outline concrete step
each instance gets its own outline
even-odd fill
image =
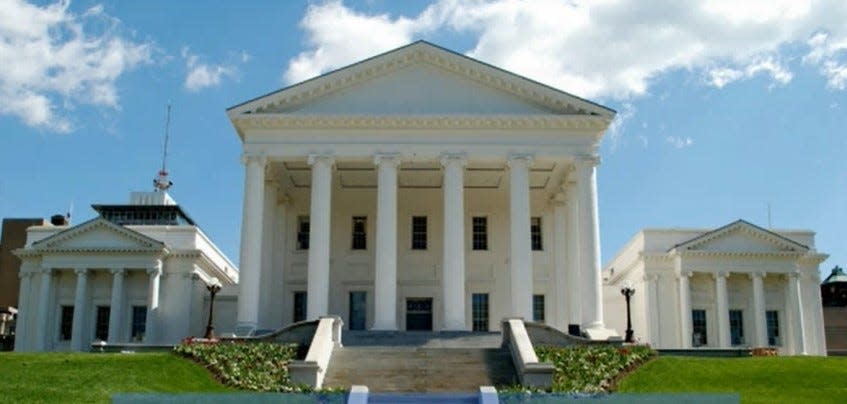
[[[346,388],[352,385],[367,385],[372,392],[478,392],[479,386],[488,385],[498,386],[515,384],[517,380],[509,351],[501,348],[434,348],[401,346],[367,347],[347,346],[334,350],[324,383],[325,386]]]
[[[414,346],[438,348],[496,348],[501,346],[503,336],[498,332],[443,331],[439,332],[415,331],[345,331],[342,335],[342,345],[347,346]]]

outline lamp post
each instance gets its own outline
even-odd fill
[[[631,319],[631,315],[630,302],[631,298],[635,293],[635,289],[630,282],[625,282],[622,287],[621,290],[622,295],[626,298],[627,322],[627,327],[625,335],[625,342],[630,343],[634,342],[633,337],[633,333]]]
[[[203,338],[210,339],[215,338],[214,331],[213,318],[214,306],[214,302],[216,294],[220,291],[222,287],[220,281],[214,276],[206,287],[210,294],[210,300],[209,313],[207,325],[205,333]]]

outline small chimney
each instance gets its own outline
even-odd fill
[[[50,223],[55,226],[67,226],[68,224],[67,218],[65,215],[61,214],[57,214],[50,217]]]

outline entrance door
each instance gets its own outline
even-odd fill
[[[351,291],[349,297],[349,330],[365,330],[366,314],[366,291]]]
[[[409,331],[432,331],[432,298],[406,298],[406,329]]]

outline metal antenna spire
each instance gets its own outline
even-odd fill
[[[168,148],[171,107],[170,102],[167,105],[164,135],[162,166],[157,177],[153,180],[155,189],[158,191],[165,191],[170,188],[173,184],[168,178],[168,173],[166,169],[166,163]]]

